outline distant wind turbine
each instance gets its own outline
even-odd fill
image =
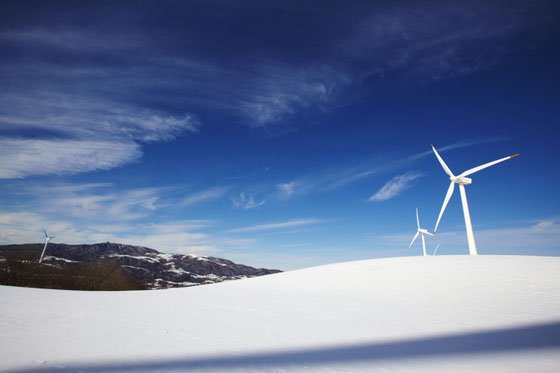
[[[433,234],[429,232],[425,229],[422,229],[420,226],[418,212],[418,208],[416,208],[416,213],[417,223],[418,229],[411,242],[409,246],[410,249],[417,237],[421,234],[423,250],[423,255],[426,256],[426,250],[424,234],[427,234],[433,236]]]
[[[438,243],[435,248],[434,252],[433,252],[432,256],[435,256],[436,253],[438,248],[439,248],[440,244]]]
[[[465,221],[468,243],[469,251],[470,255],[477,255],[477,250],[475,242],[465,189],[464,186],[472,183],[472,179],[465,177],[486,168],[519,155],[517,154],[502,158],[470,169],[457,176],[454,175],[440,156],[433,145],[431,145],[434,152],[445,172],[449,175],[451,182],[444,200],[434,231],[434,236],[436,232],[438,225],[451,196],[454,191],[455,184],[459,184],[460,191]]]
[[[44,229],[45,238],[45,242],[43,250],[40,258],[39,263],[41,263],[43,259],[47,246],[48,242],[52,239],[56,237],[52,236],[48,236],[47,232]]]

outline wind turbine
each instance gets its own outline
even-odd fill
[[[418,212],[418,208],[416,208],[416,213],[417,223],[418,229],[411,242],[409,246],[410,249],[412,245],[418,236],[419,235],[421,234],[423,250],[423,255],[426,256],[426,250],[424,234],[428,234],[429,235],[434,236],[433,234],[429,232],[425,229],[422,229],[420,226]]]
[[[436,253],[438,248],[439,248],[440,244],[438,243],[435,248],[434,252],[433,252],[432,256],[435,256]]]
[[[477,250],[475,242],[465,189],[465,185],[468,185],[472,183],[472,179],[466,177],[481,170],[519,155],[517,154],[506,157],[475,167],[464,172],[457,176],[454,175],[442,159],[433,145],[431,145],[434,152],[445,172],[449,175],[451,182],[444,200],[434,231],[434,236],[436,232],[438,225],[451,196],[454,191],[455,184],[459,184],[460,191],[465,221],[468,243],[470,255],[477,255]]]
[[[45,238],[45,242],[44,247],[39,261],[39,265],[42,261],[45,253],[48,242],[52,239],[56,237],[52,236],[48,236],[47,232],[44,229]]]

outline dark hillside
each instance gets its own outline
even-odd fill
[[[46,271],[41,267],[70,270],[84,269],[81,265],[96,263],[94,267],[98,269],[110,263],[116,268],[149,288],[161,288],[190,286],[265,275],[280,272],[279,270],[259,269],[235,263],[221,258],[161,253],[156,250],[144,247],[106,242],[105,243],[72,245],[49,242],[42,266],[32,266],[38,261],[43,248],[43,243],[16,245],[6,245],[0,246],[0,260],[17,258],[27,264],[26,271]],[[5,265],[9,262],[4,261]]]

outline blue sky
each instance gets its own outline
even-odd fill
[[[150,247],[165,252],[218,256],[255,266],[291,269],[349,260],[422,254],[419,241],[410,251],[407,247],[416,230],[415,209],[418,205],[422,227],[433,231],[449,182],[429,145],[434,144],[455,175],[480,164],[517,153],[522,155],[475,174],[467,192],[478,249],[481,254],[560,255],[560,199],[557,192],[560,127],[560,7],[555,1],[425,1],[302,1],[194,1],[128,2],[2,1],[0,11],[0,244],[40,242],[43,228],[63,243],[119,242]],[[440,254],[468,254],[460,197],[457,190],[440,222],[437,239],[427,238],[428,252],[440,242]]]

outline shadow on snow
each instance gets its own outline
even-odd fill
[[[179,358],[175,359],[81,364],[69,364],[62,367],[30,367],[19,369],[12,372],[59,372],[63,370],[86,372],[101,372],[164,371],[195,371],[203,369],[231,369],[309,365],[325,365],[331,363],[360,362],[373,362],[383,360],[459,355],[553,348],[560,347],[560,322],[514,328],[432,337],[390,342],[377,342],[373,343],[276,352],[266,352],[241,355],[227,355],[199,358]]]

